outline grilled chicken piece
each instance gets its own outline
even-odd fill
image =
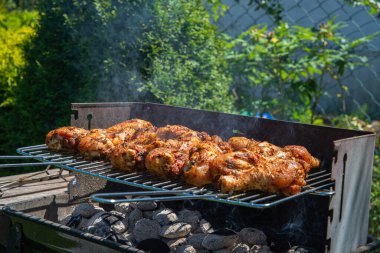
[[[183,170],[189,163],[189,153],[192,148],[202,141],[211,138],[207,133],[194,131],[184,126],[178,125],[166,125],[168,126],[157,128],[157,138],[166,144],[162,147],[151,150],[148,154],[145,161],[145,165],[148,171],[153,173],[162,178],[178,178],[183,174]]]
[[[110,127],[110,128],[107,129],[107,132],[120,132],[128,129],[132,129],[136,130],[140,129],[144,129],[153,127],[153,125],[149,122],[144,120],[138,119],[132,119],[120,123]]]
[[[183,173],[183,169],[189,164],[189,152],[192,147],[198,142],[193,139],[190,140],[192,141],[186,142],[175,140],[168,140],[162,143],[160,147],[152,149],[148,152],[145,161],[145,166],[148,171],[162,178],[176,178],[180,177]]]
[[[244,137],[231,137],[228,141],[228,142],[233,150],[235,151],[239,151],[243,149],[250,149],[250,147],[255,146],[258,142],[254,141],[256,140],[246,138]]]
[[[186,182],[193,185],[200,186],[210,184],[212,179],[209,169],[209,164],[217,155],[232,151],[228,143],[222,141],[221,137],[215,136],[211,137],[202,133],[196,133],[186,140],[185,142],[183,138],[179,140],[175,140],[177,145],[169,145],[165,147],[152,150],[148,155],[146,159],[146,166],[147,170],[163,178],[184,178]]]
[[[145,161],[146,157],[150,151],[157,148],[176,149],[180,149],[183,151],[191,148],[191,144],[199,141],[198,133],[184,126],[173,125],[169,125],[158,129],[152,128],[138,130],[132,138],[130,142],[117,146],[110,156],[111,162],[115,167],[126,171],[143,170],[145,167]],[[158,167],[152,170],[158,171]]]
[[[203,132],[198,132],[181,125],[166,125],[168,126],[158,128],[157,131],[157,138],[163,141],[169,140],[170,139],[174,139],[180,141],[188,142],[189,140],[190,142],[195,139],[203,141],[204,140],[210,140],[211,138],[207,133]]]
[[[304,168],[306,173],[307,173],[313,168],[318,168],[320,165],[320,160],[310,154],[305,147],[296,145],[288,145],[290,146],[285,146],[284,149],[292,154],[296,160],[302,164]]]
[[[145,162],[145,158],[148,152],[153,149],[164,146],[165,142],[156,139],[156,128],[152,127],[153,128],[141,129],[137,130],[134,135],[130,138],[128,142],[124,142],[120,144],[115,146],[114,150],[110,153],[110,159],[113,166],[119,169],[126,171],[143,170]]]
[[[260,154],[264,156],[276,156],[280,157],[284,159],[290,159],[296,161],[301,164],[306,174],[310,171],[310,169],[319,167],[320,161],[309,153],[305,147],[301,146],[294,145],[286,146],[282,148],[268,142],[259,142],[255,140],[242,137],[233,137],[228,140],[228,142],[235,151],[239,151],[245,149],[247,149],[255,153]]]
[[[213,178],[222,192],[242,191],[253,190],[260,190],[275,193],[280,193],[286,195],[292,195],[300,192],[302,186],[306,185],[305,178],[305,172],[301,164],[296,161],[291,159],[283,158],[281,152],[274,156],[265,156],[246,149],[217,156],[210,164],[210,170]]]
[[[69,127],[63,127],[50,131],[46,136],[45,142],[49,149],[57,151],[63,151],[76,152],[81,138],[85,137],[89,132],[90,131],[84,129],[71,126],[67,126]]]
[[[210,164],[217,156],[230,151],[229,145],[221,140],[220,137],[214,137],[214,141],[205,141],[198,143],[195,147],[191,149],[189,159],[189,165],[184,170],[184,174],[183,176],[186,182],[192,185],[198,186],[202,186],[207,185],[212,183],[212,177],[209,166]]]
[[[178,179],[183,173],[183,168],[187,166],[189,162],[188,154],[177,149],[171,148],[155,148],[149,152],[147,156],[145,161],[145,165],[148,171],[162,178]]]
[[[110,154],[113,150],[115,146],[129,140],[134,134],[137,131],[131,128],[125,128],[124,131],[116,133],[111,133],[106,130],[102,129],[94,129],[90,131],[90,133],[81,139],[78,146],[79,153],[87,160],[102,159],[108,159]]]

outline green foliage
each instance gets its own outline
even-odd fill
[[[354,6],[365,6],[369,7],[371,15],[372,14],[376,14],[380,15],[380,2],[377,0],[343,0],[346,2]]]
[[[0,130],[3,134],[0,138],[0,153],[9,152],[18,146],[41,143],[46,132],[50,129],[69,124],[70,102],[101,101],[147,101],[214,110],[231,111],[232,100],[229,94],[230,77],[228,75],[226,60],[222,57],[226,44],[210,21],[210,16],[200,1],[171,0],[139,1],[126,0],[122,1],[110,0],[104,1],[54,0],[38,1],[37,8],[40,14],[40,22],[36,29],[36,35],[25,46],[26,65],[20,75],[23,79],[17,85],[14,96],[15,104],[2,115]]]
[[[5,8],[0,8],[0,108],[12,105],[14,100],[14,87],[16,86],[21,70],[25,63],[22,46],[34,33],[34,26],[37,20],[37,12],[19,11],[15,11],[7,12]]]
[[[227,111],[231,111],[232,99],[228,95],[230,79],[223,70],[227,70],[227,62],[220,55],[224,50],[226,42],[217,34],[215,28],[209,23],[210,17],[198,1],[168,1],[163,3],[158,2],[155,7],[157,15],[156,27],[147,32],[147,36],[148,40],[144,43],[144,52],[148,55],[149,65],[146,69],[149,79],[147,83],[147,89],[158,99],[166,104],[170,104],[193,107]],[[191,51],[191,57],[188,56]]]
[[[341,102],[341,112],[346,113],[346,101],[345,97],[349,91],[347,87],[342,81],[342,77],[347,69],[353,69],[357,66],[365,64],[366,58],[353,53],[354,49],[372,39],[376,34],[350,41],[337,32],[344,26],[331,20],[317,28],[308,28],[296,26],[290,26],[286,23],[280,23],[273,31],[269,31],[265,26],[254,26],[235,39],[231,40],[230,46],[231,50],[227,58],[231,60],[231,68],[234,72],[234,88],[238,101],[237,105],[239,110],[247,110],[253,112],[262,110],[270,112],[277,117],[283,119],[290,119],[317,124],[322,124],[321,120],[315,117],[316,110],[321,98],[325,95],[327,88],[325,80],[328,78],[334,80],[334,85],[340,89],[338,96]]]
[[[380,145],[375,156],[374,169],[373,174],[373,178],[371,194],[371,200],[370,221],[370,228],[369,233],[376,236],[378,239],[380,236]]]

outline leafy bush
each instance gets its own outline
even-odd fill
[[[221,57],[225,49],[225,43],[217,32],[215,26],[211,25],[209,15],[201,1],[170,0],[140,1],[113,1],[46,0],[38,2],[37,7],[40,14],[40,21],[33,39],[24,47],[27,63],[21,74],[24,78],[15,91],[15,104],[4,117],[0,131],[4,134],[0,143],[0,152],[7,152],[17,146],[41,143],[44,135],[49,129],[68,124],[71,102],[98,101],[149,101],[214,110],[231,111],[232,100],[229,94],[229,78],[225,59]]]
[[[13,92],[18,80],[21,70],[25,63],[22,46],[34,33],[34,26],[37,20],[37,12],[21,11],[13,11],[9,12],[0,6],[0,108],[12,105],[13,104],[14,96]]]
[[[339,29],[343,27],[342,23],[335,23],[331,20],[325,24],[321,24],[318,28],[308,28],[296,26],[290,26],[286,23],[281,23],[272,31],[268,31],[267,27],[255,26],[243,33],[237,38],[231,41],[231,52],[228,57],[232,62],[231,66],[234,73],[234,89],[238,99],[238,109],[253,112],[264,110],[270,112],[277,117],[283,119],[290,119],[317,124],[322,124],[321,120],[315,117],[320,100],[326,94],[326,79],[330,78],[335,81],[335,85],[340,89],[339,95],[341,103],[341,112],[346,113],[345,98],[348,88],[342,82],[342,76],[347,68],[353,69],[358,65],[365,64],[366,58],[352,53],[356,47],[371,40],[377,34],[350,41],[338,33]]]

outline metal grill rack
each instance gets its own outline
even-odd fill
[[[78,154],[53,152],[47,149],[47,145],[43,144],[34,146],[20,148],[16,151],[22,155],[31,157],[42,162],[59,162],[53,166],[72,171],[82,173],[114,182],[145,189],[155,191],[172,191],[179,195],[185,195],[191,198],[195,199],[199,196],[211,195],[204,200],[260,209],[269,208],[298,197],[308,194],[313,194],[323,196],[329,196],[334,194],[332,188],[334,184],[331,180],[331,172],[327,170],[317,171],[310,174],[306,180],[308,185],[303,188],[302,192],[298,194],[290,196],[284,196],[276,194],[270,194],[257,191],[251,191],[242,193],[222,194],[217,190],[210,186],[201,188],[188,185],[183,182],[157,178],[156,176],[143,172],[139,172],[127,173],[113,168],[109,162],[101,161],[86,161]],[[183,191],[188,190],[189,192]]]

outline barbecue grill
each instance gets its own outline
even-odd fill
[[[44,164],[49,164],[73,172],[76,178],[69,186],[69,198],[66,204],[91,195],[94,200],[106,204],[133,200],[122,198],[126,193],[108,193],[118,191],[135,191],[139,188],[164,195],[153,198],[165,201],[200,199],[207,202],[211,201],[226,208],[240,208],[246,215],[254,217],[257,224],[273,232],[274,236],[281,237],[288,243],[303,243],[321,252],[361,252],[359,246],[368,244],[367,238],[373,158],[375,143],[375,134],[369,132],[349,130],[294,123],[184,108],[147,103],[105,103],[81,104],[73,103],[72,109],[71,125],[89,129],[94,128],[105,128],[127,119],[138,118],[148,120],[158,127],[170,124],[181,124],[198,131],[205,131],[211,134],[216,134],[225,139],[239,135],[273,143],[279,147],[291,144],[305,146],[312,154],[321,160],[320,168],[311,172],[307,179],[307,185],[299,194],[287,197],[275,194],[268,194],[257,191],[240,193],[222,194],[212,187],[197,188],[178,181],[164,180],[143,172],[126,173],[113,168],[109,162],[101,161],[88,162],[76,154],[51,152],[44,144],[20,148],[16,151],[23,156],[32,158]],[[3,211],[5,215],[11,217],[12,222],[32,219],[34,223],[42,220],[34,220],[24,213],[15,210],[21,209],[17,205],[6,207]],[[120,250],[136,250],[129,248],[121,248],[108,244],[112,248]],[[147,201],[150,199],[138,198],[132,201]],[[378,241],[374,240],[370,245],[374,246]],[[51,226],[52,231],[58,227]]]

